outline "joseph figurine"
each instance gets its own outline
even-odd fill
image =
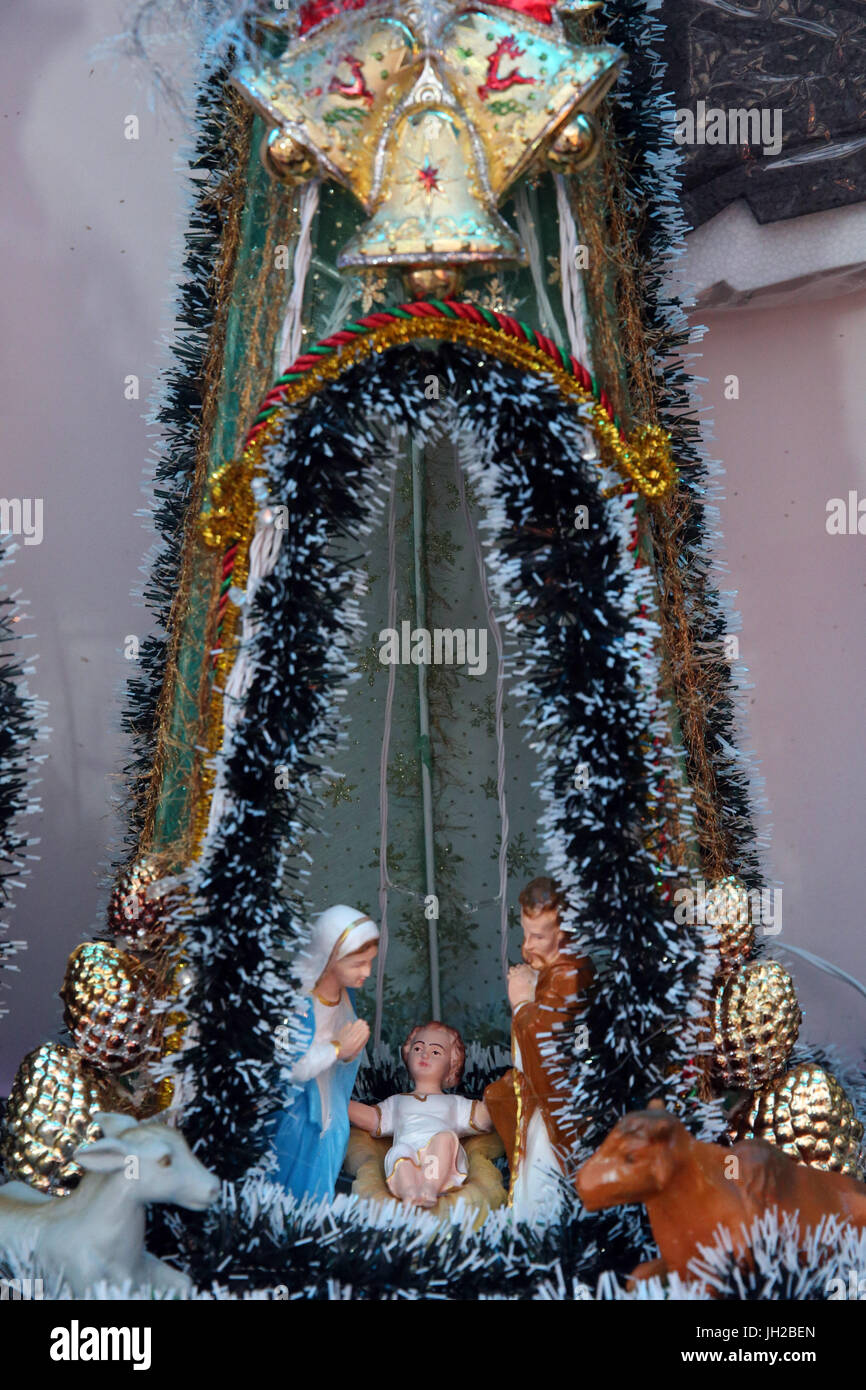
[[[555,1218],[560,1205],[565,1159],[576,1135],[568,1119],[569,1089],[556,1055],[556,1036],[588,1007],[585,993],[595,974],[590,957],[578,957],[565,951],[567,937],[561,928],[562,895],[554,879],[543,877],[531,881],[519,895],[524,964],[510,967],[507,988],[512,1014],[512,1069],[485,1089],[484,1101],[508,1155],[511,1172],[511,1203],[516,1220],[531,1222]]]

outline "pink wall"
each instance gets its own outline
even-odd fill
[[[741,656],[755,689],[746,692],[746,741],[760,761],[773,831],[767,870],[783,887],[783,929],[778,938],[826,957],[866,983],[863,892],[860,874],[866,860],[866,738],[863,733],[866,698],[866,535],[830,536],[826,530],[826,503],[855,489],[866,499],[866,294],[787,308],[741,309],[702,316],[709,329],[697,371],[709,379],[702,400],[713,411],[716,438],[709,447],[725,464],[727,477],[721,509],[728,574],[720,576],[719,587],[738,591],[735,603],[742,616]],[[806,1017],[805,1033],[813,1040],[844,1042],[859,1049],[866,1026],[866,1000],[851,988],[780,952],[797,980]],[[739,400],[725,400],[725,377],[739,376]]]
[[[4,330],[0,340],[1,496],[42,498],[45,506],[42,545],[23,546],[0,580],[28,598],[29,654],[39,656],[30,688],[49,704],[41,793],[44,811],[30,826],[40,857],[10,917],[10,937],[29,942],[2,997],[11,1012],[0,1020],[0,1093],[5,1095],[19,1062],[28,1049],[57,1036],[62,1018],[58,992],[69,951],[96,929],[107,894],[103,878],[120,826],[114,811],[127,744],[119,728],[121,688],[132,668],[123,655],[124,638],[148,631],[148,616],[129,593],[142,579],[139,566],[152,538],[137,515],[149,438],[142,416],[161,354],[159,336],[166,330],[182,185],[175,171],[180,131],[167,119],[157,120],[127,69],[99,61],[92,52],[119,23],[114,0],[28,0],[27,5],[0,6],[0,164],[4,193],[0,206]],[[124,117],[131,112],[141,116],[140,140],[124,140]],[[140,376],[140,401],[124,399],[124,377]]]

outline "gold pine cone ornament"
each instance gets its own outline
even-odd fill
[[[797,1039],[802,1018],[793,979],[784,967],[774,960],[761,960],[744,965],[718,987],[714,1001],[713,1026],[716,1071],[721,1082],[728,1087],[744,1090],[756,1090],[766,1087],[786,1066]]]
[[[116,882],[108,905],[107,926],[115,940],[133,950],[148,952],[158,949],[166,944],[172,910],[176,906],[182,887],[179,879],[166,873],[164,867],[153,855],[143,855],[125,868]]]
[[[722,969],[727,975],[749,957],[754,947],[755,937],[754,925],[750,920],[750,907],[749,896],[744,883],[733,875],[729,875],[719,881],[707,891],[705,903],[705,920],[708,926],[714,929],[714,943],[719,950]]]
[[[155,1051],[158,1016],[155,1011],[155,981],[152,975],[129,956],[106,942],[88,942],[77,947],[70,956],[60,994],[65,1004],[65,1020],[78,1050],[86,1061],[106,1071],[122,1074],[140,1067]]]
[[[71,1157],[80,1145],[103,1136],[92,1117],[99,1110],[124,1111],[128,1106],[118,1089],[88,1066],[76,1051],[59,1044],[45,1044],[30,1052],[21,1063],[11,1088],[2,1140],[2,1158],[7,1178],[24,1182],[43,1192],[63,1196],[72,1191],[82,1171]]]
[[[792,1069],[771,1088],[755,1095],[750,1106],[737,1117],[731,1129],[731,1139],[762,1139],[774,1144],[795,1160],[806,1165],[863,1179],[864,1175],[862,1144],[864,1129],[840,1083],[832,1074],[813,1064],[804,1064]]]

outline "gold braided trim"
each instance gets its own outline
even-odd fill
[[[405,345],[423,338],[465,343],[520,369],[551,378],[566,399],[590,408],[592,430],[605,461],[625,475],[624,488],[630,481],[646,498],[655,499],[668,493],[676,480],[676,468],[669,454],[669,436],[656,424],[637,429],[630,444],[625,442],[604,408],[580,382],[539,347],[511,338],[500,330],[458,319],[415,317],[392,322],[360,335],[305,371],[299,379],[286,384],[276,411],[245,450],[240,461],[227,462],[212,478],[210,508],[201,517],[201,534],[209,546],[224,550],[235,540],[247,537],[255,516],[255,504],[249,491],[248,466],[259,455],[256,445],[283,407],[295,407],[304,403],[358,363],[398,345]]]
[[[241,589],[247,581],[249,554],[258,507],[252,492],[252,480],[263,473],[262,450],[276,439],[283,424],[283,409],[302,405],[357,364],[394,347],[424,339],[461,342],[516,367],[551,379],[566,399],[589,409],[591,426],[603,462],[626,476],[618,491],[633,486],[650,499],[663,497],[673,485],[677,473],[669,452],[667,433],[654,425],[638,430],[627,445],[602,405],[566,370],[535,345],[510,338],[500,330],[462,320],[414,317],[395,321],[358,336],[287,384],[278,407],[255,433],[238,460],[228,462],[214,474],[210,487],[209,508],[199,516],[201,540],[222,555],[235,543],[239,544],[232,575],[232,586]],[[223,743],[223,691],[236,655],[240,608],[230,602],[226,607],[211,696],[205,742],[207,756],[201,774],[194,816],[194,846],[200,850],[208,820],[215,776],[213,760]]]

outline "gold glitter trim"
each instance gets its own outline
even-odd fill
[[[225,90],[225,127],[220,148],[226,152],[229,169],[208,199],[223,219],[223,232],[210,286],[214,303],[213,323],[202,368],[201,392],[202,406],[192,485],[193,506],[204,498],[211,446],[218,414],[219,384],[223,370],[228,316],[241,237],[241,221],[246,192],[246,171],[249,159],[253,125],[252,115],[228,85]],[[146,782],[134,789],[133,795],[142,807],[142,827],[138,852],[152,845],[158,804],[167,764],[178,679],[178,658],[184,627],[183,616],[188,609],[197,552],[197,527],[191,525],[186,528],[179,565],[178,582],[166,628],[167,636],[166,675],[157,699],[154,756]]]
[[[523,1098],[519,1070],[514,1066],[513,1071],[513,1082],[516,1099],[516,1121],[514,1149],[510,1163],[510,1179],[507,1205],[512,1208],[520,1161],[523,1156]],[[515,1050],[513,1033],[512,1035],[512,1058]]]
[[[591,425],[603,462],[625,474],[624,489],[631,483],[649,499],[663,497],[675,482],[676,470],[670,456],[667,433],[654,425],[637,430],[630,444],[624,444],[617,429],[602,406],[569,373],[533,344],[519,342],[488,326],[450,319],[412,318],[389,323],[346,344],[286,386],[280,405],[261,427],[238,460],[226,464],[212,477],[208,509],[200,515],[199,528],[204,544],[222,554],[235,542],[239,543],[232,576],[232,587],[243,588],[247,581],[250,546],[258,508],[251,489],[254,478],[263,474],[262,454],[265,447],[275,441],[283,425],[284,409],[300,406],[360,362],[395,347],[424,339],[465,343],[511,365],[550,378],[566,399],[590,408]],[[231,603],[226,605],[204,743],[208,754],[202,767],[194,815],[194,852],[200,849],[207,825],[214,782],[214,759],[222,744],[222,695],[236,655],[239,607]]]

